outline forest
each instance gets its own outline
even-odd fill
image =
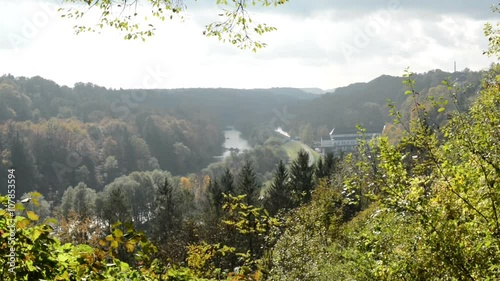
[[[0,77],[0,246],[1,280],[411,280],[500,280],[500,63],[492,63],[486,70],[446,72],[438,69],[419,74],[406,69],[401,76],[383,75],[365,83],[356,83],[319,96],[297,88],[241,89],[219,88],[149,89],[112,89],[88,83],[76,83],[73,87],[63,86],[42,77],[21,77],[8,74]],[[313,154],[310,148],[333,128],[353,128],[359,133],[357,151],[349,154]],[[236,129],[252,148],[223,157],[226,128]],[[484,33],[490,45],[485,54],[500,60],[500,31],[497,26],[486,25]],[[371,126],[385,127],[380,137],[369,140],[363,136]],[[289,133],[289,138],[276,132],[277,127]],[[295,143],[300,149],[290,150]]]

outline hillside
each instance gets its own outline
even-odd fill
[[[296,116],[292,121],[288,129],[294,135],[300,135],[306,125],[311,124],[314,129],[313,133],[316,140],[325,135],[333,128],[353,128],[358,124],[370,127],[382,127],[391,120],[388,114],[387,100],[391,100],[396,106],[408,115],[407,98],[404,94],[407,89],[403,83],[404,78],[387,75],[383,75],[365,83],[356,83],[345,87],[337,88],[334,93],[328,93],[320,96],[315,99],[291,106],[289,111]],[[449,97],[449,93],[440,88],[444,79],[462,85],[463,91],[460,97],[464,106],[470,103],[470,99],[477,93],[483,72],[474,72],[466,70],[461,72],[450,73],[439,70],[428,71],[428,72],[414,75],[415,83],[415,90],[424,98],[430,95]]]

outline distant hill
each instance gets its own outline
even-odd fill
[[[336,89],[335,88],[324,90],[320,88],[300,88],[302,91],[313,94],[318,95],[320,95],[328,93],[334,93]]]
[[[292,97],[303,100],[304,99],[312,99],[316,97],[314,92],[307,91],[303,89],[293,88],[284,87],[280,87],[278,88],[262,89],[248,90],[251,91],[267,91],[272,94],[285,96]],[[323,90],[319,89],[317,89],[321,91]]]
[[[305,92],[313,94],[318,95],[324,94],[326,92],[322,89],[318,88],[301,88],[300,90],[304,91]]]
[[[309,123],[317,130],[316,135],[320,135],[333,127],[354,127],[359,123],[369,126],[381,126],[392,120],[388,115],[387,99],[395,102],[398,107],[408,111],[408,105],[406,101],[408,97],[403,93],[407,90],[403,82],[404,78],[395,76],[383,75],[365,83],[356,83],[335,89],[333,93],[326,93],[312,100],[296,105],[290,109],[291,114],[295,114],[294,123],[287,129],[294,134],[300,134],[301,128]],[[463,85],[472,85],[465,90],[471,95],[476,92],[480,84],[482,73],[469,71],[451,73],[438,70],[434,70],[414,75],[415,85],[415,90],[420,93],[422,97],[427,96],[430,91],[435,94],[443,92],[442,81],[448,78],[453,82],[458,82]],[[463,104],[468,103],[464,100]]]

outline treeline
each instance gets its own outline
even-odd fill
[[[214,156],[222,155],[223,129],[229,125],[233,125],[249,134],[272,117],[274,108],[278,108],[287,102],[308,99],[311,95],[295,89],[246,90],[216,89],[156,90],[111,90],[91,84],[78,83],[72,88],[61,86],[39,77],[27,78],[7,75],[0,78],[0,163],[2,170],[13,166],[23,175],[18,186],[19,193],[37,190],[52,200],[59,200],[67,187],[83,182],[99,191],[116,178],[133,172],[160,169],[179,175],[198,172],[214,161]],[[0,173],[1,187],[5,188],[5,173]]]
[[[151,115],[138,124],[133,124],[117,119],[104,119],[97,123],[84,123],[75,119],[51,119],[34,123],[30,121],[18,122],[6,122],[0,126],[0,136],[2,151],[1,157],[3,170],[13,167],[22,175],[18,185],[18,191],[21,195],[25,192],[36,190],[54,199],[59,198],[67,187],[83,182],[99,190],[119,176],[136,171],[144,171],[158,169],[170,170],[175,173],[182,173],[199,169],[211,162],[214,154],[221,153],[221,133],[217,126],[207,124],[203,126],[186,120],[180,120],[169,116]],[[5,187],[5,179],[1,185]],[[2,174],[2,180],[6,176]]]
[[[25,182],[20,185],[22,193],[32,190],[39,190],[51,198],[59,198],[67,187],[83,181],[99,190],[118,176],[158,168],[179,175],[198,172],[213,161],[213,156],[221,155],[223,138],[222,129],[228,125],[235,125],[251,143],[262,145],[272,135],[274,127],[281,126],[293,136],[300,136],[305,143],[312,143],[327,135],[332,128],[354,128],[359,122],[364,126],[382,128],[389,119],[387,113],[387,99],[391,99],[407,121],[411,113],[411,104],[398,94],[404,90],[401,77],[382,76],[368,83],[354,84],[318,97],[296,89],[281,88],[262,90],[207,89],[151,90],[111,90],[91,84],[78,83],[72,88],[61,86],[39,77],[28,78],[8,76],[0,77],[0,153],[2,167],[18,166],[20,171],[26,174]],[[453,73],[448,73],[437,70],[414,75],[416,89],[422,100],[429,96],[435,97],[437,103],[446,93],[446,86],[440,82],[447,78],[452,85],[461,86],[464,92],[459,103],[462,109],[467,108],[477,93],[482,72],[465,71]],[[396,138],[402,133],[401,127],[389,126],[386,131]],[[437,110],[428,110],[439,125],[447,118],[437,114]],[[443,107],[450,108],[451,103]]]
[[[327,137],[332,128],[355,128],[358,123],[366,127],[372,128],[376,127],[381,128],[392,120],[387,113],[388,109],[387,104],[389,99],[399,109],[403,115],[409,116],[411,112],[411,104],[408,103],[407,96],[401,94],[407,90],[402,83],[404,77],[383,75],[367,83],[357,83],[344,87],[337,88],[334,93],[329,93],[322,95],[316,99],[304,102],[299,105],[291,106],[289,112],[295,115],[287,128],[292,135],[300,137],[310,143],[323,137]],[[481,71],[476,72],[465,69],[465,70],[451,73],[438,70],[429,71],[425,73],[415,74],[413,78],[415,82],[414,88],[419,94],[422,100],[429,96],[433,96],[437,99],[441,96],[447,96],[447,87],[441,83],[446,80],[452,85],[459,86],[464,94],[459,96],[461,109],[467,108],[477,95],[481,82],[481,78],[485,72]]]

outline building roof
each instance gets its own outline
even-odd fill
[[[357,134],[358,132],[357,128],[354,126],[352,127],[341,127],[337,128],[335,127],[333,131],[333,135],[346,134]],[[366,134],[381,133],[382,133],[384,126],[384,125],[380,126],[363,126],[364,129],[366,129]]]

